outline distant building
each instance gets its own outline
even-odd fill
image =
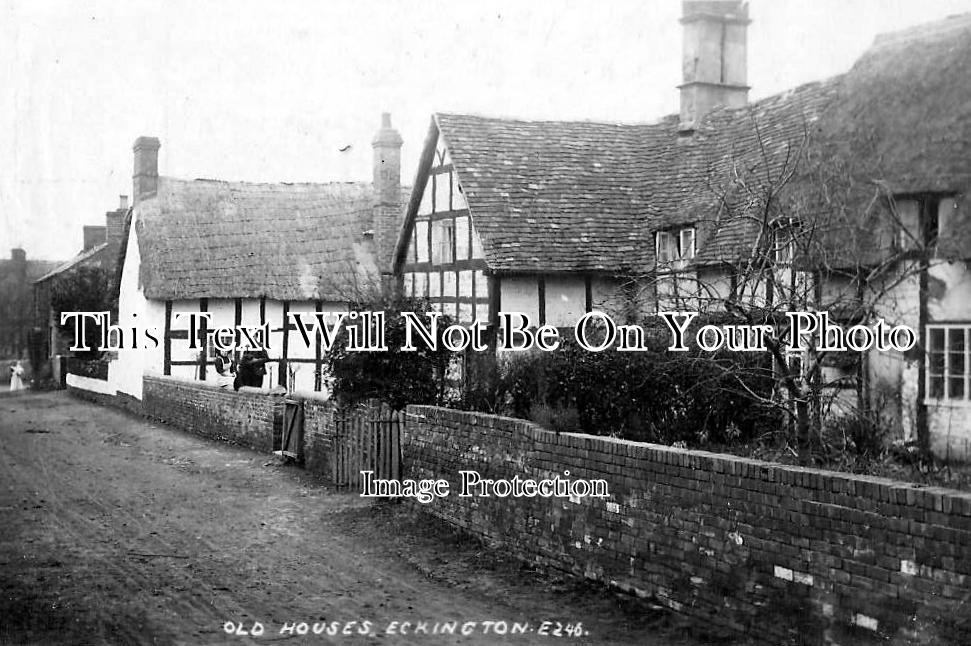
[[[31,282],[58,265],[59,261],[45,261],[27,260],[25,249],[16,248],[11,250],[10,260],[0,260],[0,360],[15,359],[23,359],[28,357],[28,338],[33,322],[33,298]],[[6,381],[9,377],[4,369],[0,374],[0,379]]]
[[[208,328],[270,325],[266,387],[282,386],[292,390],[321,391],[325,385],[322,379],[323,358],[315,338],[309,348],[289,320],[289,314],[347,310],[349,301],[380,284],[382,274],[390,274],[390,259],[401,214],[400,157],[401,138],[386,113],[374,141],[373,182],[277,184],[175,179],[158,175],[159,140],[141,136],[134,144],[134,198],[125,240],[119,294],[119,318],[123,326],[155,327],[159,332],[157,348],[121,352],[109,370],[109,382],[121,392],[142,399],[142,375],[152,373],[208,381],[215,380],[215,349],[210,342],[203,351],[189,349],[189,320],[176,318],[176,313],[205,312],[213,316]]]
[[[110,293],[115,291],[118,260],[123,234],[125,218],[129,208],[127,195],[121,195],[118,209],[106,212],[104,225],[84,225],[83,230],[83,248],[74,258],[60,265],[34,281],[34,326],[43,331],[41,352],[44,357],[51,358],[55,356],[68,354],[69,340],[60,338],[58,317],[51,304],[52,291],[58,280],[66,277],[82,267],[96,267],[104,271],[107,282],[106,291]]]

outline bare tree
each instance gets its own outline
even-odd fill
[[[764,368],[745,368],[770,371],[774,387],[770,393],[752,391],[750,375],[736,372],[735,386],[744,394],[783,412],[788,419],[789,439],[804,457],[820,439],[827,418],[839,414],[875,421],[868,384],[868,355],[864,352],[835,352],[824,348],[815,336],[802,338],[800,352],[789,350],[794,341],[786,313],[804,311],[827,312],[834,323],[845,327],[871,324],[896,296],[899,287],[914,276],[921,264],[913,259],[927,253],[928,238],[902,217],[895,200],[881,176],[873,138],[858,134],[850,156],[847,143],[824,140],[805,122],[800,133],[781,140],[766,136],[754,112],[748,115],[755,145],[748,141],[708,160],[707,185],[713,216],[695,225],[696,235],[703,238],[699,255],[692,263],[683,247],[681,261],[670,262],[661,249],[655,271],[629,278],[627,292],[633,298],[654,297],[659,311],[699,311],[704,319],[754,326],[769,325],[775,333],[764,338],[764,346],[772,361]],[[711,361],[713,379],[733,370],[721,362]],[[852,398],[845,396],[847,383],[854,385]],[[734,246],[727,248],[723,241],[731,240]],[[629,314],[639,308],[628,305]]]

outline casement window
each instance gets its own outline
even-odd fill
[[[435,264],[449,264],[454,262],[455,238],[455,227],[453,219],[434,220],[432,227],[432,262]]]
[[[774,262],[781,265],[791,265],[796,253],[796,246],[799,229],[798,223],[794,220],[789,218],[784,218],[773,223],[771,227],[772,251]]]
[[[688,228],[660,231],[656,232],[656,258],[659,266],[677,266],[695,257],[695,228]]]
[[[926,380],[926,395],[928,399],[938,400],[971,401],[971,393],[969,379],[971,372],[971,324],[949,324],[947,325],[928,325],[927,330]]]

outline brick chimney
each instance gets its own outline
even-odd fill
[[[375,196],[375,203],[373,219],[370,229],[372,233],[377,265],[380,272],[384,274],[390,273],[392,264],[391,259],[396,241],[402,210],[400,178],[402,137],[392,126],[390,113],[383,113],[380,128],[372,139],[373,155],[373,185]]]
[[[99,225],[83,225],[83,252],[93,248],[106,241],[106,227]]]
[[[119,206],[116,210],[106,212],[105,216],[106,240],[110,246],[114,248],[120,246],[122,240],[124,228],[124,223],[128,209],[128,195],[120,195]]]
[[[142,136],[133,143],[134,160],[133,183],[133,205],[137,205],[142,201],[156,194],[158,186],[158,151],[160,147],[159,138]]]
[[[378,202],[382,204],[400,204],[400,183],[401,149],[403,141],[398,131],[391,126],[391,113],[383,113],[381,127],[377,132],[372,140],[373,154],[373,184]]]
[[[748,3],[741,0],[684,0],[682,4],[683,46],[683,82],[680,86],[680,130],[686,134],[694,131],[703,116],[719,105],[732,108],[744,106],[748,101],[747,69],[747,47]]]

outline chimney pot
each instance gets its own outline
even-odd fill
[[[124,211],[128,209],[128,195],[119,195],[119,209]]]

